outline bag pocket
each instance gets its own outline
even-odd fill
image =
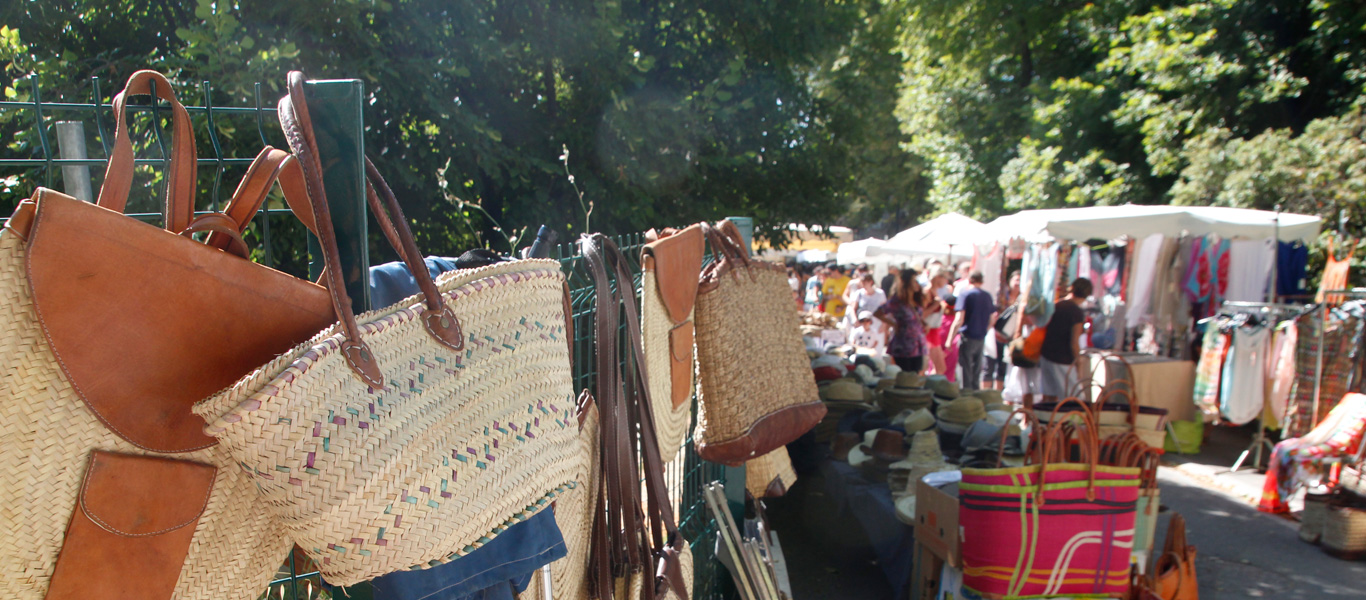
[[[91,457],[46,596],[47,600],[68,599],[92,600],[134,598],[149,600],[171,598],[199,520],[209,500],[217,468],[189,461],[95,451]]]

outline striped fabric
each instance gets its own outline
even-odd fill
[[[1064,463],[999,469],[964,469],[960,493],[960,516],[964,570],[964,587],[988,599],[1038,598],[1064,596],[1079,598],[1127,597],[1129,585],[1129,560],[1135,539],[1135,513],[1139,490],[1139,469],[1095,466],[1095,481],[1090,482],[1090,465]],[[1040,476],[1045,481],[1040,496]]]

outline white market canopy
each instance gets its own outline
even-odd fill
[[[992,230],[985,224],[958,213],[947,213],[899,233],[888,240],[888,245],[894,247],[901,246],[909,248],[923,247],[929,244],[956,245],[969,245],[982,241],[992,241],[989,237]]]
[[[1120,206],[1110,206],[1063,209],[1031,210],[1001,217],[986,225],[994,239],[1005,240],[1017,238],[1032,242],[1059,240],[1113,239],[1125,236],[1141,238],[1154,234],[1173,236],[1188,233],[1194,235],[1215,234],[1225,238],[1261,239],[1276,237],[1284,241],[1299,240],[1308,243],[1317,238],[1322,220],[1317,216],[1225,207],[1199,206],[1156,206],[1127,204]]]

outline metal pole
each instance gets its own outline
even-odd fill
[[[1271,274],[1271,284],[1266,296],[1268,302],[1275,302],[1279,287],[1278,274],[1279,266],[1279,213],[1281,208],[1278,202],[1275,206],[1275,212],[1273,218],[1273,229],[1275,238],[1273,246],[1273,258]]]
[[[56,127],[59,156],[63,159],[87,160],[86,141],[83,121],[58,121]],[[93,202],[94,197],[92,191],[89,167],[82,165],[62,166],[63,191],[68,195],[84,202]]]

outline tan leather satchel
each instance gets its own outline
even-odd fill
[[[244,259],[240,233],[280,173],[290,174],[296,193],[299,179],[287,152],[263,150],[226,213],[193,218],[196,155],[189,116],[162,75],[140,70],[114,100],[117,123],[112,155],[96,206],[44,188],[20,204],[0,235],[0,298],[6,308],[0,338],[7,359],[0,386],[0,525],[8,534],[0,545],[0,594],[7,598],[133,598],[232,599],[258,596],[291,544],[258,506],[254,482],[203,431],[204,423],[189,408],[335,320],[327,289]],[[166,231],[123,215],[133,172],[133,153],[124,107],[127,96],[148,94],[154,83],[156,95],[171,105],[174,153],[167,174]],[[178,233],[208,231],[214,243],[208,246]]]
[[[643,349],[661,457],[667,463],[675,457],[687,436],[692,414],[694,339],[693,311],[704,254],[704,238],[700,225],[694,225],[681,230],[652,230],[646,234],[649,241],[642,250],[641,320]]]

